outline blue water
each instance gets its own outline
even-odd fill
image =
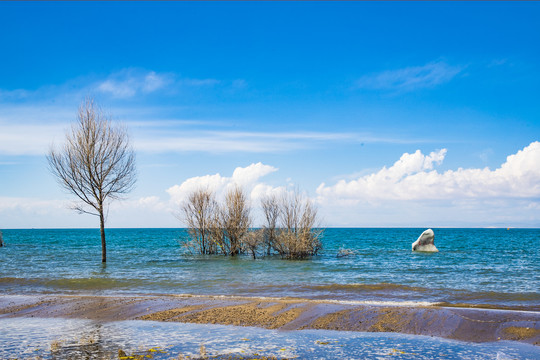
[[[178,242],[186,235],[183,229],[107,229],[108,263],[102,266],[99,231],[92,229],[49,230],[3,230],[5,247],[0,248],[0,293],[11,294],[46,293],[111,294],[203,294],[261,296],[288,296],[349,301],[397,301],[465,303],[521,307],[536,310],[540,309],[540,229],[435,229],[435,243],[440,253],[411,253],[411,244],[424,229],[325,229],[323,240],[324,249],[321,255],[307,261],[288,261],[275,257],[253,260],[247,256],[228,258],[221,256],[199,256],[187,254]],[[355,255],[338,258],[337,254],[340,248],[351,249]]]

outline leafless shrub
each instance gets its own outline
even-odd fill
[[[197,252],[203,254],[220,254],[235,256],[246,250],[242,243],[248,232],[251,223],[250,212],[247,196],[242,189],[236,187],[226,193],[223,205],[219,205],[216,201],[213,193],[208,190],[198,190],[190,194],[187,200],[181,207],[182,219],[186,225],[191,240],[185,245]]]
[[[250,209],[247,196],[241,188],[235,187],[227,192],[223,204],[218,204],[214,199],[214,195],[207,190],[198,190],[191,194],[182,206],[183,219],[187,226],[190,237],[189,247],[202,254],[221,254],[235,256],[241,253],[249,253],[254,259],[261,254],[269,255],[275,252],[285,259],[303,259],[316,255],[322,247],[320,239],[322,232],[318,227],[317,209],[310,200],[297,191],[293,193],[286,193],[280,198],[274,195],[263,198],[261,204],[265,220],[263,227],[257,230],[249,230],[251,224]]]
[[[221,224],[224,236],[228,241],[229,245],[228,254],[234,256],[240,253],[242,249],[242,241],[248,230],[251,224],[250,211],[246,194],[240,187],[235,187],[226,193],[224,206],[221,210]]]
[[[318,224],[317,209],[310,200],[306,198],[296,190],[293,194],[284,193],[279,203],[280,215],[280,226],[274,244],[274,249],[278,252],[281,257],[289,259],[304,259],[317,254],[322,249],[322,244],[320,240],[322,233],[318,228]]]
[[[184,222],[187,227],[190,240],[185,244],[195,249],[198,253],[205,254],[217,254],[218,248],[212,237],[212,227],[218,206],[213,192],[207,189],[198,189],[191,193],[185,202],[181,206],[181,210],[180,219]]]
[[[248,232],[244,237],[243,242],[244,252],[251,254],[252,258],[256,259],[259,247],[260,249],[262,244],[263,246],[265,240],[264,235],[264,229],[253,230]]]
[[[215,212],[212,218],[210,228],[210,236],[212,243],[216,245],[218,252],[224,255],[230,255],[230,244],[224,230],[225,224],[224,225],[223,207],[218,204]]]
[[[263,227],[263,235],[264,239],[263,244],[265,246],[266,254],[270,256],[273,246],[274,248],[277,236],[277,228],[280,212],[280,208],[278,199],[275,195],[272,195],[261,198],[261,206],[264,214],[265,220]]]
[[[102,262],[106,262],[106,246],[104,226],[105,220],[104,211],[108,200],[118,199],[133,188],[136,180],[135,154],[130,144],[128,133],[126,127],[114,125],[109,118],[105,116],[99,107],[95,105],[93,99],[87,99],[80,105],[78,113],[78,121],[72,125],[71,131],[66,134],[66,142],[61,149],[51,148],[47,157],[49,168],[62,186],[81,200],[82,204],[73,207],[77,211],[100,217],[100,229],[102,248]]]

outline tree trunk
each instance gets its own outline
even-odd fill
[[[104,207],[100,206],[99,214],[100,220],[100,230],[102,249],[102,263],[106,263],[106,243],[105,236],[104,221],[103,208]]]

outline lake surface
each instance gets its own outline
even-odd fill
[[[232,258],[220,256],[199,256],[187,254],[178,242],[187,235],[183,229],[107,229],[108,263],[102,266],[99,233],[98,229],[26,230],[3,230],[5,247],[0,249],[0,292],[6,294],[63,293],[112,295],[117,294],[171,294],[232,295],[278,297],[288,296],[349,302],[446,303],[487,304],[498,306],[514,306],[538,311],[540,307],[540,229],[435,229],[435,243],[440,253],[413,253],[410,246],[425,229],[353,229],[331,228],[324,231],[322,254],[310,260],[293,261],[272,257],[254,260],[247,256]],[[340,248],[353,250],[354,256],[336,257]]]

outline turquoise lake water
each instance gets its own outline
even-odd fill
[[[108,261],[106,265],[101,264],[99,229],[41,230],[3,230],[5,247],[0,248],[0,292],[6,294],[59,293],[96,294],[196,294],[260,296],[277,297],[288,296],[354,302],[439,302],[514,306],[538,311],[540,307],[540,229],[434,229],[438,253],[411,253],[411,245],[425,229],[351,229],[331,228],[324,231],[322,254],[310,260],[290,261],[275,257],[253,260],[247,256],[228,258],[221,256],[198,256],[186,254],[178,241],[187,235],[183,229],[107,229]],[[355,255],[338,258],[337,254],[340,248],[351,249]]]

